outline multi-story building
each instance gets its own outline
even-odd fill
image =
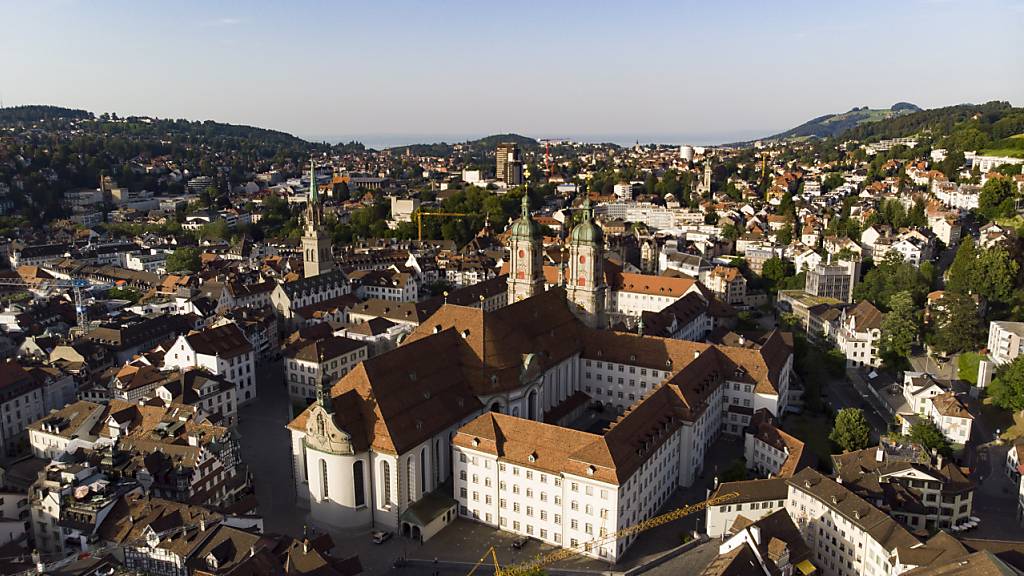
[[[332,335],[325,337],[298,341],[286,348],[284,355],[285,377],[292,402],[307,404],[315,398],[317,385],[325,379],[332,384],[353,369],[356,365],[369,357],[367,343],[353,339]]]
[[[835,336],[837,346],[846,358],[846,366],[851,367],[877,367],[881,365],[881,358],[879,354],[879,347],[881,336],[881,326],[884,315],[867,300],[863,300],[855,305],[842,310],[839,320],[840,327]]]
[[[908,371],[904,373],[903,395],[907,406],[899,412],[902,432],[908,434],[913,425],[922,419],[932,421],[950,442],[963,445],[970,439],[974,418],[961,398],[953,382],[946,380],[939,380],[928,374]]]
[[[812,551],[812,560],[825,576],[887,576],[900,573],[905,570],[897,570],[897,549],[909,549],[921,543],[894,519],[842,485],[810,468],[805,468],[786,481],[789,487],[786,509],[800,530],[806,543]]]
[[[178,404],[192,406],[201,410],[215,423],[228,427],[237,425],[237,388],[235,383],[221,376],[214,375],[199,369],[183,370],[166,381],[154,390],[153,396],[161,399],[168,404]]]
[[[399,302],[418,302],[418,287],[415,276],[411,273],[392,270],[367,270],[355,271],[350,274],[350,278],[355,286],[355,294],[362,299],[378,299]]]
[[[514,143],[502,143],[497,146],[496,151],[496,179],[505,183],[511,186],[517,186],[523,184],[523,166],[518,145]]]
[[[696,294],[703,297],[700,284],[691,278],[624,273],[612,273],[609,284],[607,311],[610,319],[623,321],[638,318],[645,312],[660,312],[688,294]]]
[[[841,260],[833,264],[826,264],[820,263],[807,271],[805,282],[805,292],[818,297],[834,298],[842,302],[853,302],[853,291],[858,279],[860,267],[860,263],[856,261]]]
[[[762,408],[756,412],[744,434],[744,456],[747,468],[759,474],[771,477],[790,477],[798,470],[814,463],[810,450],[805,450],[804,442],[776,427],[774,418],[768,410]]]
[[[710,497],[714,498],[727,494],[736,493],[735,497],[726,502],[707,508],[705,532],[710,537],[722,538],[734,532],[733,525],[740,516],[755,521],[775,511],[784,509],[789,489],[785,478],[776,478],[749,480],[721,483]]]
[[[296,329],[295,312],[302,308],[351,293],[349,281],[346,274],[341,269],[336,269],[329,272],[323,272],[318,275],[278,284],[271,293],[270,298],[272,305],[277,311],[282,321],[282,328],[286,330]]]
[[[990,325],[987,345],[989,358],[997,364],[1002,365],[1011,362],[1020,355],[1022,347],[1021,345],[1024,338],[1024,322],[998,321],[991,321]]]
[[[201,507],[159,498],[144,497],[135,493],[121,497],[114,508],[106,517],[100,526],[98,534],[102,542],[122,548],[125,568],[162,576],[187,576],[191,573],[186,563],[207,541],[224,519],[223,515]]]
[[[104,405],[86,401],[77,401],[31,423],[28,427],[29,442],[33,456],[43,459],[55,459],[69,450],[69,446],[76,439],[89,437],[93,429],[105,415]]]
[[[256,378],[254,349],[237,325],[230,323],[181,336],[169,347],[164,355],[164,369],[187,370],[193,368],[199,368],[211,374],[221,376],[234,383],[237,388],[237,403],[242,405],[256,398]]]
[[[737,267],[717,266],[706,275],[706,281],[708,289],[720,300],[731,305],[745,304],[746,298],[746,279]]]
[[[28,444],[27,426],[42,417],[46,409],[44,386],[15,360],[0,361],[0,413],[3,419],[0,425],[0,453],[5,458],[10,458],[21,452]]]
[[[975,483],[966,477],[954,463],[945,460],[940,456],[933,462],[927,452],[918,446],[896,444],[883,441],[878,447],[831,456],[837,481],[857,495],[878,507],[911,530],[934,531],[938,529],[948,529],[968,522],[972,513]]]

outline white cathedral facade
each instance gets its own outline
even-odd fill
[[[788,342],[778,332],[770,335],[759,349],[735,348],[604,330],[603,238],[590,210],[569,235],[570,268],[565,288],[544,289],[540,230],[523,201],[523,213],[510,230],[509,306],[493,311],[447,304],[415,330],[400,347],[362,363],[336,383],[322,382],[315,402],[290,423],[296,495],[314,523],[342,529],[388,529],[413,538],[427,538],[458,515],[560,546],[587,543],[652,515],[677,486],[689,486],[702,469],[705,451],[722,434],[743,434],[742,417],[762,407],[781,417],[787,403],[792,354]],[[573,429],[569,424],[598,402],[612,418],[601,435]],[[587,548],[587,554],[614,562],[632,541],[622,540]]]

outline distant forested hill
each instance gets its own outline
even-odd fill
[[[26,105],[20,106],[0,108],[0,124],[7,124],[57,119],[83,119],[93,117],[92,113],[85,110],[74,109],[45,105]]]
[[[796,127],[786,131],[767,137],[766,140],[776,140],[812,137],[825,138],[839,135],[862,124],[895,118],[914,113],[922,109],[913,104],[902,102],[894,105],[888,109],[871,109],[867,107],[854,108],[847,112],[838,114],[829,114],[815,118]]]

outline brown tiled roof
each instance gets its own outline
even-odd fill
[[[664,296],[679,297],[683,295],[693,287],[696,282],[693,278],[648,275],[620,272],[613,279],[612,289],[625,292]]]
[[[968,419],[973,419],[973,415],[969,411],[966,406],[954,392],[947,392],[933,397],[931,399],[933,405],[940,415],[945,416]]]
[[[192,349],[201,354],[228,358],[252,352],[252,347],[242,331],[233,322],[216,327],[206,329],[200,332],[194,332],[185,336]]]
[[[331,360],[359,349],[366,347],[366,343],[344,337],[332,336],[304,342],[288,350],[286,356],[293,359],[314,362],[325,360]]]
[[[579,336],[582,326],[567,306],[564,289],[556,288],[488,313],[479,308],[446,305],[415,329],[405,341],[411,343],[452,327],[469,345],[461,349],[458,357],[474,393],[482,395],[516,389],[521,386],[520,378],[524,365],[528,360],[536,363],[534,370],[541,371],[570,357],[579,349]]]
[[[856,331],[864,331],[872,329],[880,329],[883,317],[883,314],[876,307],[866,300],[862,300],[855,305],[846,312],[847,317],[854,317],[856,320]]]
[[[462,354],[462,338],[453,330],[447,330],[436,336],[409,343],[387,353],[361,363],[332,387],[332,395],[335,423],[352,436],[353,447],[360,451],[368,448],[389,453],[404,453],[452,424],[482,409],[481,403],[471,391],[462,371],[453,365],[453,360]],[[291,429],[304,431],[309,412],[308,408],[288,425]]]
[[[899,546],[913,546],[919,543],[915,537],[892,518],[855,494],[847,488],[811,468],[804,468],[786,481],[791,488],[810,494],[822,503],[844,517],[848,521],[866,532],[886,549],[891,550]]]

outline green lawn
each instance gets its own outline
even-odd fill
[[[1024,158],[1024,149],[1004,148],[999,148],[995,149],[987,149],[978,154],[984,156],[1011,157],[1020,158]]]
[[[833,452],[832,444],[828,437],[832,429],[833,422],[823,415],[804,412],[800,414],[788,414],[784,422],[783,429],[793,436],[804,442],[807,448],[813,452],[818,459],[820,467],[826,470],[831,470],[831,456]]]
[[[975,352],[967,352],[960,355],[958,359],[958,373],[960,379],[969,382],[973,385],[977,385],[977,378],[979,363],[985,357]]]
[[[981,410],[983,418],[993,432],[997,429],[1000,430],[1000,435],[1003,440],[1008,441],[1024,436],[1024,416],[1020,413],[1012,413],[1009,411],[998,407],[993,404],[991,397],[985,397],[982,402]]]

